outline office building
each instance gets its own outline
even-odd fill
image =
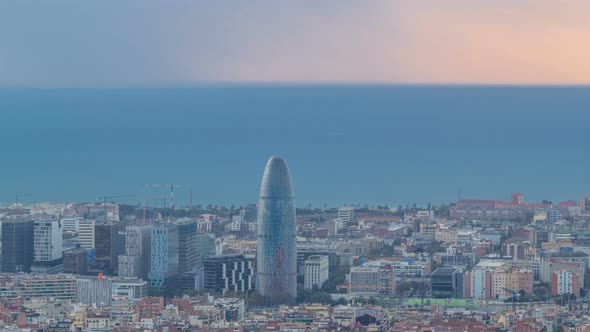
[[[63,251],[63,272],[66,273],[81,275],[88,273],[88,254],[85,249],[77,248],[74,248]]]
[[[79,276],[77,279],[77,288],[76,299],[78,303],[94,306],[98,308],[110,307],[112,298],[111,294],[112,290],[112,281],[107,277],[101,275],[97,276]]]
[[[181,220],[177,222],[178,228],[178,243],[179,247],[178,256],[178,269],[180,274],[183,274],[193,270],[198,267],[200,258],[197,236],[197,224],[196,220],[185,219],[187,220]]]
[[[254,259],[238,254],[236,255],[224,255],[211,257],[204,262],[204,288],[220,292],[229,291],[238,291],[242,292],[254,289]]]
[[[144,280],[140,278],[129,278],[113,277],[110,278],[112,287],[111,292],[111,297],[114,299],[123,298],[128,299],[134,301],[138,301],[148,296],[148,283]]]
[[[91,269],[95,272],[101,272],[106,275],[112,275],[117,273],[118,267],[118,256],[124,253],[126,244],[125,237],[125,224],[97,223],[95,225],[95,239],[94,262]]]
[[[304,263],[304,289],[311,289],[314,287],[321,288],[328,279],[329,275],[329,259],[327,255],[312,255],[307,258]]]
[[[21,272],[30,272],[34,257],[34,229],[32,221],[12,220],[3,220],[1,225],[2,231],[2,272],[14,273]]]
[[[211,233],[200,233],[196,235],[197,249],[198,254],[197,259],[197,266],[202,267],[205,260],[212,256],[216,256],[216,250],[215,235]]]
[[[146,278],[150,270],[151,256],[151,244],[152,226],[148,226],[130,225],[125,228],[125,255],[119,255],[118,264],[118,275],[122,277],[135,277]]]
[[[152,228],[151,251],[151,267],[148,278],[148,282],[150,289],[158,293],[170,294],[175,290],[179,276],[179,263],[178,258],[179,252],[178,229],[178,225],[174,224],[166,224]]]
[[[62,229],[63,232],[77,232],[78,230],[78,226],[79,218],[75,217],[66,217],[61,219]]]
[[[437,268],[431,275],[431,292],[433,297],[438,298],[463,298],[463,280],[461,272],[456,268]]]
[[[278,156],[272,156],[266,165],[261,185],[258,209],[257,242],[257,288],[261,295],[267,296],[284,294],[295,300],[297,293],[296,273],[297,272],[295,209],[291,176],[286,162]]]
[[[77,297],[77,281],[75,276],[59,274],[57,275],[25,275],[18,277],[18,285],[21,290],[22,297],[33,299],[46,299],[53,298],[59,300],[75,301]]]
[[[33,273],[48,274],[55,274],[63,272],[62,241],[62,229],[60,220],[47,220],[45,221],[34,221],[34,261],[31,270]]]
[[[81,248],[89,250],[93,250],[95,247],[95,220],[84,219],[79,221],[78,222],[78,238]]]

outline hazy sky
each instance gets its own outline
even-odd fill
[[[565,84],[590,83],[590,1],[584,0],[302,0],[295,1],[263,0],[151,1],[147,0],[56,0],[48,1],[2,0],[0,4],[0,86],[100,86],[185,84],[195,82],[276,82],[409,83],[498,83]]]

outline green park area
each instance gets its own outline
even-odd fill
[[[424,298],[424,305],[426,306],[431,305],[451,307],[465,307],[470,306],[477,305],[477,300],[457,299],[450,299],[428,298]],[[409,298],[405,300],[406,304],[414,306],[420,306],[423,300],[419,298]]]

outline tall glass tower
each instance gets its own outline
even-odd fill
[[[295,300],[297,294],[296,283],[296,231],[294,197],[291,178],[287,164],[281,157],[273,156],[267,162],[261,185],[258,209],[257,240],[257,282],[256,287],[262,296],[288,296]]]

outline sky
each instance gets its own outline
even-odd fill
[[[504,0],[486,1],[464,0],[306,0],[290,1],[262,0],[126,0],[54,0],[50,1],[2,0],[0,4],[0,86],[34,87],[149,86],[228,82],[288,83],[505,84],[590,84],[590,19],[590,0]]]

